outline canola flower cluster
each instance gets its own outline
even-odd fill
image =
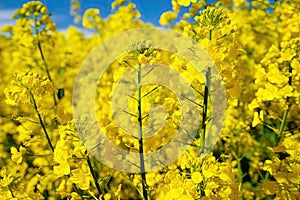
[[[80,126],[88,126],[91,133],[96,129],[86,119],[73,119],[72,108],[72,93],[75,77],[82,62],[90,51],[103,40],[122,31],[153,26],[139,20],[141,14],[132,2],[125,0],[117,0],[112,3],[113,13],[106,19],[101,18],[101,12],[97,9],[88,9],[83,16],[77,16],[80,5],[78,1],[73,0],[73,13],[77,21],[82,20],[83,27],[94,30],[94,34],[87,39],[76,27],[70,27],[65,34],[58,32],[45,5],[37,1],[32,1],[24,4],[13,17],[16,22],[14,26],[0,27],[7,36],[0,36],[0,95],[0,199],[148,199],[298,199],[300,195],[300,83],[300,4],[293,0],[274,1],[272,4],[264,0],[219,0],[215,3],[208,4],[205,0],[171,0],[172,10],[162,14],[160,20],[161,25],[179,32],[193,39],[209,53],[220,72],[227,96],[226,120],[216,146],[206,156],[202,157],[198,155],[205,142],[201,136],[214,137],[209,131],[212,110],[206,90],[207,80],[196,73],[190,63],[179,56],[162,50],[151,48],[151,43],[142,43],[139,51],[130,52],[117,58],[99,80],[97,98],[95,105],[98,120],[104,134],[117,146],[128,151],[139,152],[143,142],[143,152],[151,152],[168,144],[173,137],[181,123],[181,109],[177,97],[168,89],[155,84],[142,87],[140,91],[131,95],[127,113],[133,123],[150,124],[151,120],[148,114],[153,104],[161,104],[165,110],[168,120],[159,133],[142,141],[137,137],[132,137],[117,126],[111,111],[111,95],[117,81],[130,69],[140,70],[137,66],[145,64],[150,66],[154,63],[166,64],[186,78],[197,93],[197,101],[189,102],[198,105],[201,112],[199,130],[191,145],[183,155],[173,163],[156,171],[139,174],[127,173],[112,169],[102,164],[89,154],[78,134],[80,127],[75,128],[75,120],[80,120]],[[143,121],[135,115],[141,101],[143,106],[139,113],[143,117]],[[189,12],[180,15],[180,9],[189,6]],[[140,100],[138,96],[146,97]]]

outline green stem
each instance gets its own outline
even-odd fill
[[[277,145],[283,136],[284,129],[286,124],[287,117],[288,115],[289,109],[286,109],[284,112],[282,121],[280,125],[279,131],[279,135],[277,139]]]
[[[15,198],[15,195],[14,195],[12,190],[9,184],[8,187],[8,188],[13,198]]]
[[[34,96],[30,90],[30,97],[33,104],[35,110],[37,114],[39,121],[44,132],[48,143],[52,151],[53,152],[54,152],[54,148],[52,144],[48,133],[46,129],[45,125],[38,109]]]
[[[209,30],[209,39],[211,42],[212,38],[212,30]]]
[[[286,100],[288,104],[288,108],[284,111],[283,118],[280,125],[279,131],[279,135],[276,142],[276,145],[278,145],[278,144],[282,138],[283,137],[283,133],[285,128],[288,114],[291,104],[288,102],[290,101],[290,97],[287,97]],[[291,87],[292,84],[292,76],[290,75],[288,83]],[[292,68],[290,64],[289,65],[289,73],[292,74]]]
[[[144,158],[143,139],[142,119],[142,101],[141,103],[142,98],[141,89],[142,89],[141,80],[141,65],[139,62],[138,67],[137,75],[138,77],[138,116],[138,135],[139,145],[140,163],[140,171],[142,178],[142,183],[143,195],[145,200],[148,200],[148,196],[146,178],[145,167]]]
[[[45,58],[42,48],[41,43],[39,36],[39,32],[37,22],[37,17],[35,17],[35,34],[36,36],[38,49],[42,59],[44,66],[45,71],[49,80],[53,83],[49,70],[48,65]],[[57,105],[57,102],[55,94],[53,94],[53,96],[54,104]]]
[[[201,126],[200,141],[201,148],[199,153],[197,154],[199,155],[202,153],[204,153],[205,146],[206,128],[207,119],[208,101],[209,93],[210,83],[211,69],[209,66],[206,72],[206,83],[205,85],[203,98],[204,98],[202,109],[202,122]],[[209,35],[208,35],[210,42],[212,39],[212,30],[209,30]]]
[[[54,147],[51,142],[49,135],[47,131],[43,120],[38,109],[36,101],[34,97],[34,96],[31,91],[29,91],[30,95],[31,101],[32,102],[37,115],[42,128],[45,135],[48,143],[50,147],[52,152],[54,153]],[[71,186],[76,190],[74,191],[78,191],[77,187],[76,186],[76,185]],[[69,178],[69,175],[68,176]]]
[[[91,173],[96,187],[99,194],[99,195],[103,193],[99,184],[97,180],[97,178],[95,172],[94,172],[92,164],[90,159],[88,155],[87,154],[86,158],[90,172]]]
[[[232,154],[235,159],[237,162],[237,170],[238,168],[237,177],[238,179],[241,184],[244,182],[242,182],[243,180],[243,173],[241,165],[241,161],[243,157],[236,156],[238,155],[234,152],[236,151],[232,151]]]
[[[210,83],[211,69],[209,66],[206,73],[206,83],[204,91],[204,98],[202,114],[202,123],[201,128],[202,132],[200,136],[201,145],[201,149],[200,153],[204,153],[205,143],[206,129],[207,117],[208,103],[209,91]]]
[[[265,175],[263,182],[264,180],[264,182],[268,180],[269,176],[270,175],[268,171],[267,171]]]

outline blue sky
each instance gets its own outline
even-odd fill
[[[166,11],[171,10],[171,0],[131,0],[136,4],[137,8],[142,14],[141,20],[145,22],[154,24],[155,26],[159,26],[159,19],[161,14]],[[62,31],[66,30],[69,25],[74,25],[72,16],[70,16],[71,0],[41,0],[48,8],[49,12],[53,14],[52,19],[57,23],[57,29]],[[0,1],[0,27],[9,24],[14,24],[14,21],[10,19],[16,9],[21,8],[23,3],[29,2],[29,0],[10,0],[6,1]],[[111,12],[111,3],[115,0],[80,0],[81,5],[82,13],[89,8],[99,8],[101,17],[106,18]],[[78,24],[76,26],[80,27],[82,25]]]
[[[156,26],[159,26],[159,19],[161,14],[166,11],[171,10],[171,0],[130,0],[135,3],[142,16],[141,20],[147,23],[151,23]],[[48,7],[49,12],[53,14],[52,19],[56,22],[58,30],[65,32],[69,25],[74,25],[78,27],[82,28],[81,24],[74,24],[72,15],[70,17],[71,0],[39,0],[42,2]],[[10,24],[15,24],[11,17],[17,9],[21,8],[23,3],[29,2],[31,0],[0,0],[0,27]],[[99,8],[101,17],[106,18],[111,12],[111,3],[115,0],[80,0],[82,15],[86,9],[91,8]],[[88,34],[91,30],[82,30]],[[208,0],[208,2],[214,2],[217,0]],[[274,3],[274,0],[269,0],[273,3]],[[189,10],[186,7],[185,11]]]

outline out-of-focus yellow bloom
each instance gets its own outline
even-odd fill
[[[72,192],[71,195],[71,200],[81,200],[82,199],[81,195],[75,192]]]
[[[182,196],[184,192],[184,188],[180,187],[176,188],[171,188],[170,192],[169,190],[169,195],[172,197],[170,198],[177,199]]]
[[[53,169],[54,174],[58,176],[59,177],[61,177],[65,175],[69,175],[70,173],[70,166],[68,162],[60,162],[58,166],[54,166]]]
[[[71,181],[77,185],[80,189],[84,190],[88,190],[90,186],[92,179],[90,172],[87,165],[84,163],[80,163],[82,164],[78,166],[78,168],[71,170],[71,174],[70,181]]]
[[[218,166],[214,165],[210,165],[212,166],[205,166],[202,170],[203,175],[205,178],[209,178],[215,175],[216,173],[217,175]]]
[[[263,111],[262,109],[260,112],[254,112],[252,124],[252,127],[256,127],[258,125],[263,124],[263,118],[264,120]]]
[[[300,64],[298,60],[297,59],[293,59],[291,63],[291,67],[293,68],[293,72],[291,73],[295,74],[293,75],[300,74]]]
[[[176,0],[172,0],[171,2],[172,6],[172,10],[176,13],[177,13],[177,15],[180,10],[180,6]]]
[[[194,3],[198,0],[177,0],[178,4],[182,6],[188,6],[191,4],[189,3]]]
[[[262,184],[262,189],[265,193],[265,194],[269,195],[273,195],[277,192],[281,190],[281,188],[279,184],[275,181],[267,181]]]
[[[7,170],[6,169],[2,169],[0,173],[0,186],[2,187],[6,187],[10,185],[13,180],[13,177],[11,175],[7,174]]]
[[[245,5],[246,1],[244,0],[233,0],[234,6],[237,7]]]
[[[26,153],[26,149],[24,147],[20,146],[19,151],[14,147],[11,147],[11,156],[12,160],[18,164],[22,163],[22,156]]]
[[[114,10],[117,6],[121,6],[125,4],[126,2],[126,0],[116,0],[111,4],[111,8]]]
[[[100,10],[98,9],[91,8],[91,9],[86,10],[84,14],[83,19],[82,25],[86,28],[87,28],[91,29],[96,27],[101,21],[101,19],[99,15],[100,14]]]
[[[166,26],[167,25],[177,17],[176,13],[175,13],[171,11],[166,11],[168,12],[164,12],[160,17],[160,20],[159,21],[162,26]]]
[[[112,197],[110,193],[106,193],[103,198],[105,199],[103,200],[110,200]]]

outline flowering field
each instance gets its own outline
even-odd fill
[[[15,25],[1,27],[0,46],[0,199],[183,199],[300,199],[300,193],[300,4],[298,0],[275,0],[271,4],[266,0],[220,0],[215,3],[208,3],[204,0],[172,0],[173,9],[162,14],[160,18],[161,25],[191,39],[208,53],[219,74],[219,79],[210,74],[210,67],[200,75],[191,61],[180,56],[179,51],[172,52],[157,48],[151,42],[137,39],[136,43],[127,45],[128,52],[117,56],[106,69],[98,80],[95,95],[76,89],[75,85],[88,87],[75,78],[79,72],[89,77],[91,69],[79,70],[89,53],[98,45],[119,33],[138,28],[148,29],[153,26],[138,19],[142,15],[130,1],[116,0],[112,5],[112,14],[103,20],[98,9],[88,9],[83,16],[78,15],[79,1],[73,1],[73,13],[86,29],[94,30],[94,34],[88,37],[73,26],[64,33],[56,31],[56,25],[46,6],[37,1],[26,3],[14,14]],[[146,154],[162,149],[170,143],[176,144],[161,156],[167,158],[179,151],[177,142],[172,141],[180,127],[192,122],[182,117],[186,107],[182,108],[179,100],[184,100],[195,109],[198,126],[187,132],[190,144],[181,155],[166,165],[153,157],[150,161],[146,159]],[[166,65],[185,79],[189,88],[181,85],[181,81],[176,79],[175,86],[184,98],[179,97],[176,92],[157,83],[142,85],[142,80],[158,69],[157,64]],[[214,112],[213,95],[220,87],[213,88],[216,78],[220,81],[227,99],[216,96],[219,101],[224,100],[226,109],[225,120],[221,123],[222,129],[216,131],[218,112]],[[95,100],[92,106],[99,124],[94,123],[88,116],[74,116],[74,110],[86,107],[85,102],[73,103],[77,96]],[[124,76],[130,77],[129,71],[136,73],[137,89],[126,95],[118,95],[114,90],[122,91],[119,80]],[[114,145],[129,155],[116,155],[97,138],[100,133]],[[119,170],[129,159],[130,153],[139,153],[139,163],[123,170]],[[113,54],[109,46],[120,47],[120,41],[111,40],[108,46],[102,45],[103,55]],[[111,111],[114,100],[119,105],[127,96],[126,109]],[[100,65],[102,57],[90,57],[91,66]],[[158,132],[145,138],[147,125],[155,127],[148,132]],[[194,99],[187,97],[186,90],[193,92]],[[164,109],[164,116],[157,115],[160,107]],[[130,78],[123,83],[130,89]],[[147,170],[149,166],[157,166],[161,166],[153,170]],[[158,109],[151,110],[153,105],[161,105]],[[117,123],[117,113],[122,122]],[[180,12],[183,8],[189,12]],[[159,77],[167,75],[157,73]],[[159,129],[156,124],[163,124]],[[139,128],[129,128],[133,125]]]

